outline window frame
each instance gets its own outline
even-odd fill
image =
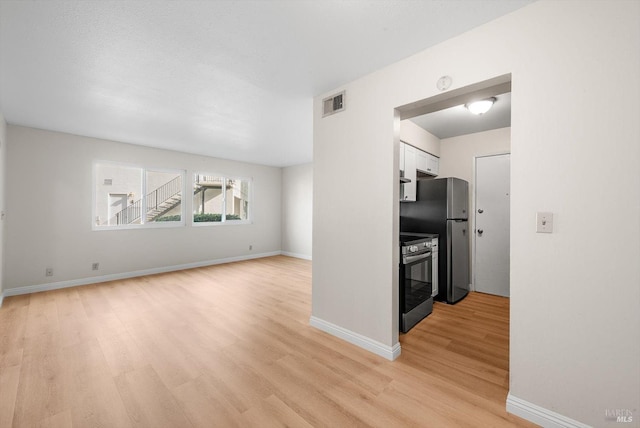
[[[195,184],[198,176],[209,176],[223,178],[223,187],[226,187],[227,180],[233,180],[246,181],[248,184],[248,195],[247,200],[248,204],[247,215],[247,219],[233,220],[226,220],[226,192],[222,192],[223,196],[223,207],[222,212],[223,216],[220,222],[195,222],[194,220],[193,197],[192,200],[192,206],[190,218],[191,225],[195,227],[203,227],[214,226],[216,227],[228,225],[240,225],[253,224],[253,188],[254,186],[252,177],[246,177],[217,173],[213,173],[202,171],[197,171],[193,173],[191,183],[192,189]]]
[[[162,168],[148,167],[133,163],[104,160],[95,160],[92,165],[92,203],[91,216],[92,231],[125,230],[147,229],[154,228],[177,228],[186,226],[185,216],[186,212],[186,205],[184,197],[186,188],[186,183],[187,171],[183,169]],[[98,196],[97,187],[98,185],[97,178],[98,167],[101,165],[114,166],[116,167],[138,169],[141,171],[141,181],[140,185],[142,201],[140,211],[146,213],[146,197],[149,193],[147,189],[147,172],[154,172],[176,174],[180,174],[181,180],[181,190],[182,197],[180,205],[181,207],[181,220],[177,221],[157,222],[158,221],[149,222],[142,216],[140,224],[108,225],[99,225],[95,223],[98,216],[97,208]]]

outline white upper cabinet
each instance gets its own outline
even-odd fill
[[[427,157],[430,156],[426,153],[418,149],[415,151],[417,152],[416,157],[416,169],[420,171],[425,172],[427,171],[428,163]]]
[[[428,154],[427,155],[427,159],[426,169],[424,172],[433,176],[437,176],[439,172],[439,160],[440,159],[435,156]]]
[[[402,176],[411,181],[401,185],[401,200],[406,201],[416,201],[416,195],[418,172],[422,176],[426,175],[437,176],[439,171],[439,158],[403,142],[400,142],[399,153],[399,167]]]
[[[420,150],[416,149],[417,154],[416,155],[416,166],[417,170],[423,173],[433,176],[437,176],[439,169],[439,158],[428,153]]]
[[[411,146],[404,143],[404,177],[410,180],[410,182],[404,183],[402,186],[403,191],[401,195],[402,200],[407,201],[416,201],[416,187],[417,171],[416,167],[417,155],[418,150]]]

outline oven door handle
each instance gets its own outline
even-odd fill
[[[407,255],[403,256],[403,264],[410,264],[421,260],[430,258],[432,256],[432,252],[422,254],[413,256]]]

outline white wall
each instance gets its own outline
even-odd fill
[[[3,115],[0,111],[0,305],[2,305],[4,285],[4,262],[3,264],[4,247],[5,223],[3,214],[6,210],[5,199],[5,192],[6,154],[6,140],[7,142],[6,133],[6,123]]]
[[[7,219],[5,265],[5,294],[14,288],[131,272],[279,252],[281,248],[281,169],[218,159],[22,127],[8,125],[7,155],[10,160],[7,166]],[[148,167],[186,170],[189,181],[195,171],[207,171],[236,176],[253,177],[253,223],[242,225],[92,231],[92,163],[97,160],[126,162]],[[54,277],[45,277],[45,267],[54,268]],[[187,213],[191,212],[192,198],[185,198]],[[91,271],[92,262],[100,262],[100,271]]]
[[[440,139],[409,120],[403,120],[400,124],[400,140],[421,150],[429,153],[435,156],[440,156]]]
[[[314,201],[312,322],[333,327],[332,332],[357,344],[376,343],[388,350],[397,346],[398,182],[397,172],[399,123],[393,108],[437,95],[436,82],[443,75],[453,76],[453,90],[509,73],[512,77],[512,159],[510,396],[512,410],[533,418],[532,405],[593,426],[617,426],[604,420],[606,409],[631,409],[640,410],[640,264],[640,133],[638,97],[640,93],[640,3],[635,1],[540,1],[400,62],[314,98]],[[346,111],[321,119],[321,98],[345,88],[349,105]],[[555,215],[555,233],[535,234],[535,211],[552,211]],[[628,221],[613,220],[613,212],[624,212]]]
[[[439,178],[448,177],[456,177],[466,180],[469,184],[469,204],[470,210],[469,227],[471,231],[475,230],[475,175],[475,157],[510,152],[510,128],[499,129],[454,137],[441,140],[441,152]],[[471,262],[470,275],[472,285],[475,289],[474,278],[475,256],[475,233],[471,233],[470,246]]]
[[[311,259],[312,253],[312,218],[313,184],[313,163],[293,166],[282,168],[282,199],[283,203],[282,232],[282,250],[284,254],[307,259]]]
[[[440,162],[439,177],[455,177],[463,179],[470,183],[470,194],[474,194],[475,166],[474,168],[475,157],[489,155],[505,153],[509,153],[511,149],[511,128],[502,128],[493,130],[449,138],[441,140],[441,155]]]

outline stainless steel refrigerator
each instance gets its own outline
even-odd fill
[[[445,301],[450,304],[458,302],[468,294],[470,282],[469,271],[470,235],[468,219],[468,181],[456,178],[439,178],[417,180],[416,202],[400,202],[400,232],[405,233],[431,233],[439,235],[438,276],[439,282],[436,300]]]

